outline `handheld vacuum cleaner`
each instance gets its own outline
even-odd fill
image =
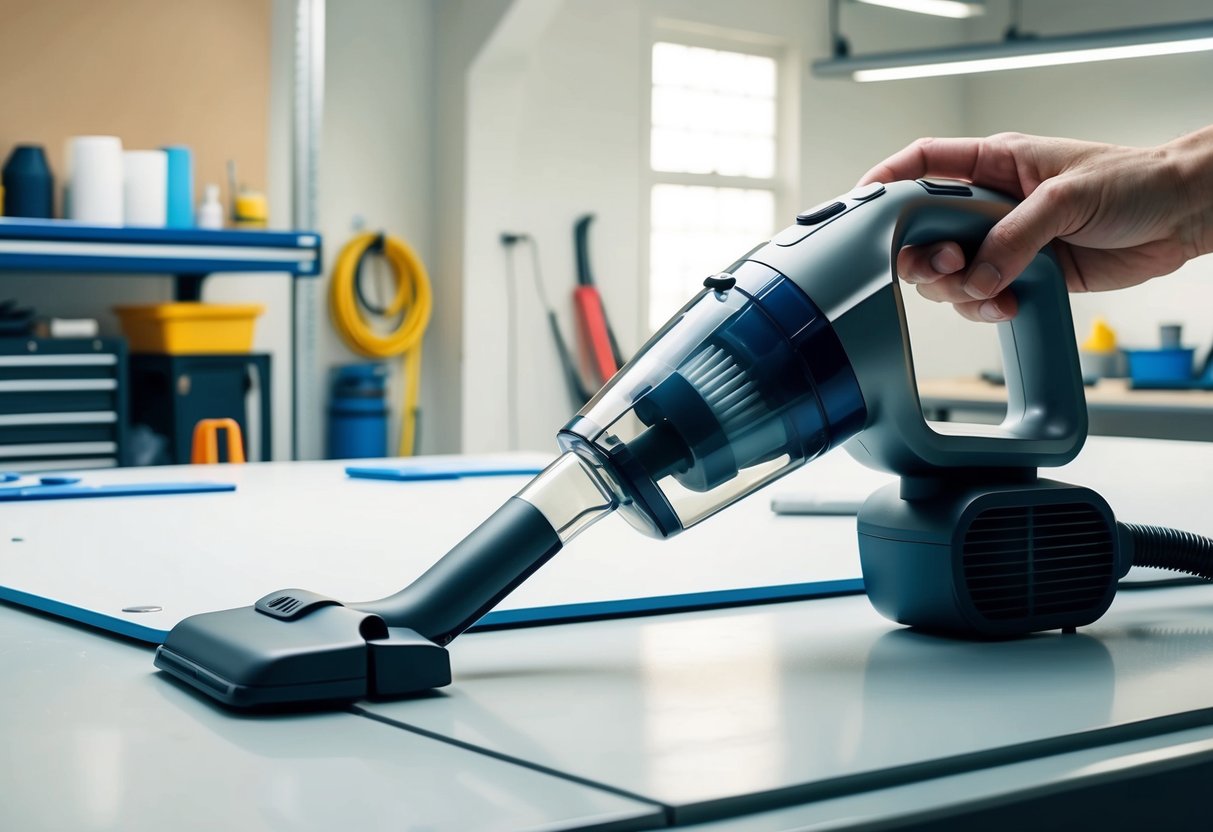
[[[840,444],[863,463],[899,475],[900,481],[871,495],[857,517],[866,594],[881,613],[902,624],[961,637],[1001,637],[1088,625],[1107,611],[1120,579],[1134,563],[1177,568],[1213,578],[1212,542],[1194,535],[1117,523],[1105,500],[1088,488],[1038,478],[1038,467],[1063,465],[1077,455],[1086,438],[1086,410],[1068,298],[1059,266],[1050,250],[1040,252],[1014,286],[1021,310],[1013,320],[998,325],[1009,401],[1007,417],[999,426],[927,424],[919,403],[900,289],[892,265],[901,246],[955,239],[972,254],[990,229],[1015,203],[1004,196],[963,183],[923,180],[867,185],[797,216],[795,223],[714,276],[558,434],[562,455],[405,590],[377,601],[346,603],[298,588],[271,593],[252,606],[191,616],[174,627],[156,654],[155,666],[231,707],[258,707],[390,697],[424,692],[451,682],[447,645],[594,522],[616,511],[645,535],[670,538]]]

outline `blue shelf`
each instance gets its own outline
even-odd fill
[[[283,272],[300,277],[311,277],[321,273],[321,236],[312,232],[105,227],[84,225],[69,221],[0,218],[0,270],[129,273],[172,275],[203,275],[225,272]]]

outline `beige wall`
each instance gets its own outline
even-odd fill
[[[226,160],[236,159],[242,183],[265,190],[270,58],[270,0],[0,0],[0,153],[6,158],[13,144],[31,142],[46,145],[57,185],[63,184],[65,139],[77,134],[114,134],[129,148],[152,148],[167,144],[185,144],[194,149],[197,189],[207,182],[226,183]]]

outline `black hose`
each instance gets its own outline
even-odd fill
[[[1170,528],[1126,523],[1117,523],[1123,538],[1131,547],[1133,565],[1165,569],[1187,573],[1208,580],[1213,580],[1213,539],[1193,533]]]

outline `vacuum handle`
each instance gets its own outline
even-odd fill
[[[562,541],[542,512],[526,500],[512,497],[433,566],[402,591],[380,600],[346,605],[355,609],[380,616],[391,627],[409,628],[437,644],[446,645],[495,606],[561,549]]]
[[[1085,437],[1087,426],[1085,397],[1066,285],[1060,266],[1050,248],[1040,251],[1010,288],[1018,299],[1019,311],[1010,321],[997,323],[1008,398],[1008,413],[1001,427],[1004,437],[942,437],[941,450],[970,454],[976,445],[1015,443],[1019,440],[1056,439],[1069,436]],[[990,230],[1007,211],[1010,203],[1002,196],[973,186],[973,196],[917,201],[903,221],[893,249],[894,255],[904,245],[953,240],[961,244],[970,260]],[[968,464],[966,458],[955,464]]]

